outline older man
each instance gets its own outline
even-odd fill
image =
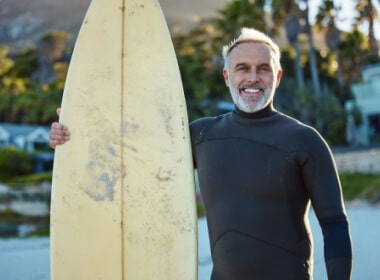
[[[294,119],[275,110],[273,106],[274,93],[280,82],[282,74],[279,47],[266,35],[254,29],[243,28],[241,35],[222,50],[225,61],[223,74],[235,105],[234,111],[217,117],[202,118],[190,124],[194,162],[198,172],[201,191],[205,204],[210,238],[213,266],[211,280],[291,280],[312,279],[312,242],[308,219],[309,207],[313,206],[323,232],[326,268],[329,280],[347,280],[351,278],[352,256],[351,239],[342,197],[341,187],[333,159],[327,145],[318,132]],[[51,147],[64,143],[69,137],[69,133],[64,126],[54,122],[51,133]]]

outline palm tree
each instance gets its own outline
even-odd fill
[[[305,87],[305,82],[303,69],[301,63],[301,51],[299,42],[298,37],[301,32],[300,17],[300,11],[298,6],[294,0],[272,0],[272,20],[276,28],[281,27],[284,23],[287,38],[289,43],[293,46],[295,51],[296,55],[294,63],[295,74],[296,74],[297,85],[300,89]]]
[[[321,30],[324,26],[325,28],[324,23],[327,22],[327,29],[325,37],[327,46],[328,46],[329,50],[335,53],[336,58],[338,66],[337,71],[337,79],[340,86],[342,89],[344,86],[344,82],[342,70],[340,60],[339,47],[341,40],[341,31],[337,28],[336,24],[337,16],[342,7],[339,6],[335,8],[334,1],[330,0],[325,0],[319,7],[318,13],[316,19],[316,24]]]
[[[374,8],[372,0],[358,0],[357,4],[356,5],[356,9],[358,12],[358,16],[356,19],[358,24],[362,23],[363,21],[367,21],[368,23],[368,32],[369,48],[374,54],[378,55],[378,48],[377,41],[374,34],[374,21],[378,16],[378,14],[375,8]]]
[[[268,32],[267,27],[265,20],[264,6],[266,1],[264,0],[235,0],[230,2],[222,9],[218,13],[220,17],[216,20],[216,28],[222,32],[228,38],[235,34],[235,35],[239,32],[241,27],[245,26],[250,27],[254,27],[264,32]]]

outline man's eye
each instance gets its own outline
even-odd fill
[[[241,66],[237,68],[237,71],[246,71],[247,69],[247,67],[243,66]]]
[[[272,71],[271,70],[271,68],[267,66],[262,66],[264,67],[260,67],[259,70],[259,71],[264,72]]]

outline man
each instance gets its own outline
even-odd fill
[[[280,82],[282,74],[279,48],[268,36],[254,29],[243,28],[240,36],[222,50],[225,61],[223,74],[235,105],[234,111],[217,117],[203,118],[190,124],[194,162],[198,172],[201,191],[205,204],[208,223],[213,264],[212,280],[285,280],[312,279],[312,251],[311,234],[308,222],[308,212],[311,203],[320,223],[324,237],[325,261],[329,280],[346,280],[351,278],[352,254],[350,234],[342,198],[341,187],[332,156],[327,144],[315,130],[275,110],[273,106],[274,93]],[[68,129],[57,123],[53,123],[51,134],[51,147],[64,143],[69,137]]]

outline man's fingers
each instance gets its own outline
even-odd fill
[[[59,122],[55,122],[51,124],[50,139],[50,147],[54,149],[58,145],[64,144],[66,141],[70,139],[70,133],[67,128],[67,127],[62,124],[58,123]]]

